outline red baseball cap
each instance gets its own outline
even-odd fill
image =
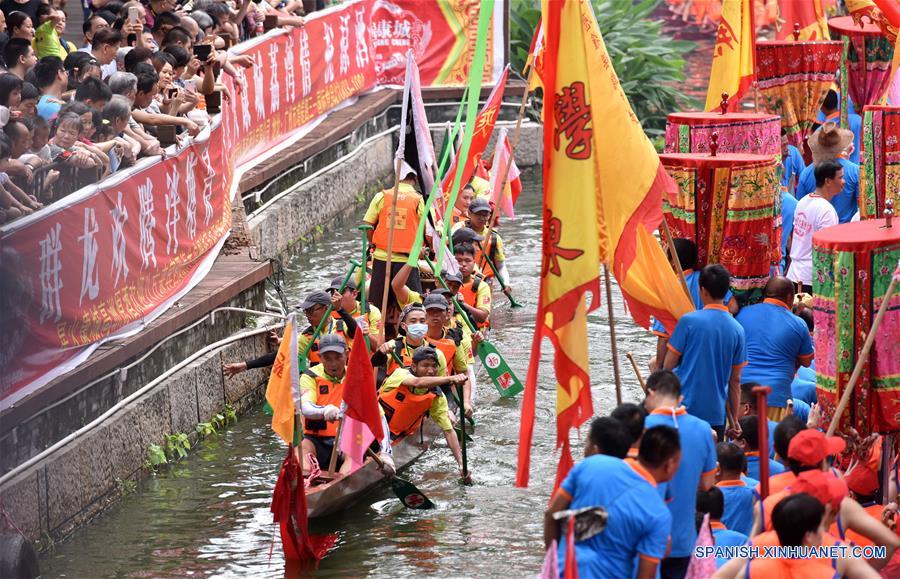
[[[824,433],[816,429],[806,429],[795,435],[790,442],[788,452],[788,458],[796,461],[806,466],[818,466],[826,457],[835,455],[843,451],[846,445],[845,441],[839,437],[826,437]]]
[[[801,473],[790,487],[791,494],[806,493],[819,500],[825,506],[831,505],[833,513],[838,510],[842,500],[848,496],[849,492],[846,482],[830,472],[815,470]]]

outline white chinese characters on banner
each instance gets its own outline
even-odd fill
[[[110,212],[112,220],[111,226],[113,251],[112,255],[111,272],[115,274],[113,286],[117,288],[120,280],[126,280],[129,272],[126,257],[126,236],[124,232],[124,226],[128,218],[128,212],[126,207],[123,202],[123,193],[119,191],[117,197],[117,201],[116,205]]]
[[[324,76],[324,82],[328,84],[333,82],[335,77],[334,73],[333,60],[335,51],[334,46],[334,35],[332,27],[326,23],[323,26],[323,40],[325,45],[324,52],[325,65]]]
[[[350,63],[349,48],[350,32],[349,21],[351,15],[348,14],[340,16],[340,41],[339,72],[342,77],[349,71]]]
[[[154,212],[153,183],[148,177],[144,183],[138,186],[140,206],[140,249],[142,261],[142,270],[149,269],[151,261],[154,268],[158,267],[155,253],[155,241],[153,237],[153,232],[156,223]]]
[[[301,73],[302,95],[305,99],[311,92],[312,87],[311,74],[310,49],[309,44],[309,36],[306,30],[300,30],[300,63]]]
[[[84,225],[83,234],[77,238],[82,244],[83,253],[82,266],[81,288],[79,298],[79,306],[81,306],[86,295],[91,300],[95,300],[99,293],[99,274],[96,262],[98,247],[98,243],[95,237],[99,230],[94,208],[88,206],[84,211]]]
[[[293,103],[296,98],[295,73],[294,54],[294,39],[292,35],[287,38],[286,45],[285,72],[285,83],[287,92],[286,99],[288,103]]]
[[[178,234],[178,224],[181,220],[179,206],[180,202],[179,185],[180,177],[177,162],[172,167],[172,171],[166,174],[167,188],[167,192],[165,197],[166,209],[166,228],[167,240],[166,251],[167,255],[176,255],[179,247]]]
[[[278,43],[272,42],[269,47],[269,52],[270,68],[272,72],[270,76],[270,106],[269,110],[270,114],[276,113],[280,107],[280,88],[278,54],[279,54]]]
[[[257,119],[261,121],[265,119],[266,115],[264,83],[263,68],[262,66],[253,66],[253,80],[254,102]]]
[[[249,96],[246,77],[243,67],[236,67],[235,86],[240,95],[242,115],[242,126],[244,131],[249,130],[252,124],[250,109]]]
[[[39,276],[42,292],[41,307],[39,320],[42,325],[47,319],[57,323],[62,317],[62,310],[60,302],[60,292],[63,287],[61,276],[62,267],[60,257],[62,246],[60,238],[61,225],[57,222],[40,242],[40,272]]]
[[[366,37],[366,26],[364,18],[364,9],[355,10],[355,32],[356,46],[355,59],[357,67],[361,68],[369,65],[369,59],[368,45]]]
[[[205,170],[204,181],[203,185],[204,189],[203,197],[204,207],[204,226],[208,227],[213,215],[213,208],[211,202],[213,191],[213,181],[215,174],[211,161],[209,153],[209,147],[207,142],[207,146],[201,156],[202,163]]]
[[[195,239],[197,226],[196,217],[197,201],[196,194],[196,184],[195,171],[196,157],[193,152],[188,154],[185,166],[187,171],[185,175],[185,188],[187,192],[186,217],[186,226],[188,237],[192,241]]]

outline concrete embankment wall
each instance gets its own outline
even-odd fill
[[[215,322],[208,321],[170,341],[124,376],[112,376],[91,386],[91,392],[60,403],[53,415],[34,421],[34,433],[22,429],[19,435],[0,442],[5,454],[3,472],[16,471],[0,483],[0,505],[30,540],[48,543],[64,538],[118,501],[132,485],[124,481],[139,480],[147,473],[148,446],[164,445],[166,434],[187,433],[196,441],[196,427],[229,405],[239,414],[259,402],[269,369],[250,371],[226,380],[221,363],[251,359],[268,351],[263,333],[203,354],[162,380],[157,377],[213,342],[240,329],[245,317],[233,314],[218,314]],[[382,131],[373,135],[371,130],[347,143],[333,145],[341,148],[338,159],[313,173],[298,172],[298,179],[249,216],[249,232],[263,258],[285,259],[311,242],[336,218],[367,202],[392,180],[397,131]],[[542,126],[532,123],[525,123],[515,159],[520,168],[540,164],[542,157]],[[45,422],[64,419],[84,424],[94,420],[97,427],[88,426],[74,436],[63,434],[38,446],[28,440],[40,438],[38,429],[53,427]],[[256,284],[227,305],[261,310],[265,308],[265,285]],[[432,131],[436,149],[440,150],[442,130]],[[130,394],[135,399],[113,405]],[[510,128],[513,123],[497,123]]]
[[[0,484],[0,499],[3,509],[30,540],[48,543],[62,539],[120,499],[124,492],[145,474],[149,445],[164,446],[166,434],[188,432],[193,441],[197,440],[196,425],[209,420],[228,405],[240,412],[256,403],[267,375],[266,370],[256,370],[225,380],[222,371],[222,361],[253,358],[266,352],[265,335],[256,335],[198,357],[176,372],[160,380],[146,392],[117,407],[107,403],[103,410],[115,409],[108,417],[98,416],[95,427],[72,439],[72,435],[56,443],[57,448],[37,456],[36,461]],[[117,376],[112,377],[91,396],[63,403],[60,408],[68,412],[70,420],[78,420],[104,402],[104,388],[124,388],[133,395],[155,380],[143,380],[144,376],[158,376],[221,337],[221,332],[233,332],[240,327],[236,317],[219,312],[214,322],[208,320],[163,346],[128,374],[123,385]],[[234,307],[260,308],[264,303],[264,286],[259,284],[228,304]]]

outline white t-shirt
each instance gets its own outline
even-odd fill
[[[812,193],[803,197],[798,203],[795,210],[790,256],[791,263],[786,276],[793,281],[811,285],[812,281],[812,268],[813,234],[818,231],[827,227],[833,226],[839,223],[837,212],[831,202]]]

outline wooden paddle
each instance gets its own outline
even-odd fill
[[[497,389],[501,397],[506,398],[512,397],[524,390],[524,386],[495,346],[487,340],[483,340],[478,346],[477,353],[494,385]],[[456,310],[473,333],[478,330],[466,312],[459,303],[455,297],[451,297],[451,301]],[[434,272],[435,277],[444,289],[450,290],[443,278],[429,259],[425,257],[426,261]]]
[[[464,405],[459,404],[460,418],[460,424],[462,427],[463,435],[460,439],[462,462],[462,472],[463,476],[462,480],[463,484],[471,484],[468,468],[467,451],[467,443],[464,428],[466,415]],[[464,397],[463,384],[457,384],[457,395],[461,401]]]
[[[432,509],[435,505],[414,484],[407,480],[399,477],[395,474],[392,478],[391,485],[393,491],[398,498],[405,507],[415,509]],[[383,468],[384,463],[372,449],[367,449],[366,454],[373,459],[379,467]]]

